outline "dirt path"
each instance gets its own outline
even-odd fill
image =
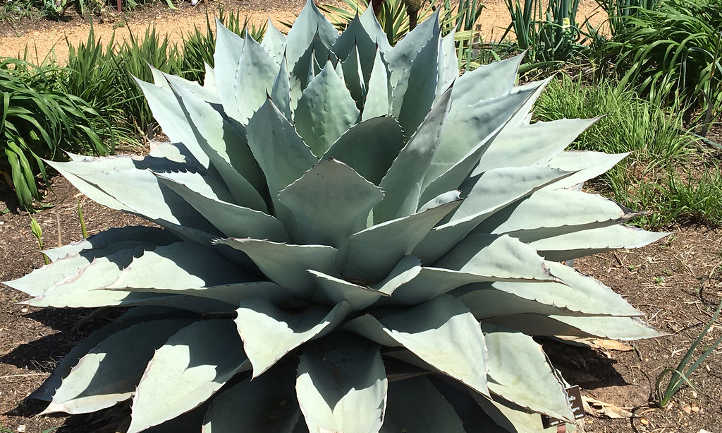
[[[94,23],[95,34],[108,42],[115,31],[116,40],[121,41],[129,37],[129,31],[136,35],[142,35],[147,26],[154,24],[159,31],[168,35],[171,42],[180,42],[183,36],[197,27],[205,30],[206,18],[206,11],[212,15],[217,9],[218,1],[194,7],[183,5],[175,12],[161,7],[124,16],[111,17],[112,22]],[[0,57],[20,57],[27,47],[29,55],[28,60],[39,62],[47,58],[53,58],[62,65],[67,61],[68,51],[66,39],[74,45],[87,39],[91,24],[77,19],[69,23],[42,23],[43,29],[37,26],[15,29],[10,36],[0,37]],[[247,16],[252,24],[261,25],[269,18],[281,29],[287,29],[280,23],[293,21],[303,5],[304,0],[277,0],[273,1],[247,0],[224,0],[227,10],[239,10],[242,16]],[[481,16],[480,23],[484,40],[495,40],[500,38],[510,21],[509,16],[504,0],[486,0],[486,7]],[[587,17],[592,17],[590,21],[595,25],[602,23],[606,17],[598,9],[594,0],[582,0],[579,9],[578,20],[582,21]],[[341,3],[335,1],[329,3]]]

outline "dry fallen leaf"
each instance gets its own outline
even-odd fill
[[[633,414],[625,408],[619,407],[615,405],[603,402],[588,396],[582,396],[582,400],[584,409],[587,414],[600,418],[611,418],[616,419],[631,418]]]
[[[564,340],[580,344],[593,348],[603,350],[610,350],[626,352],[634,350],[633,346],[615,340],[592,338],[586,338],[567,336],[562,337],[558,337]]]

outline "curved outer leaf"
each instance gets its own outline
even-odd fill
[[[390,110],[391,90],[388,75],[387,67],[381,56],[381,51],[377,50],[374,58],[372,71],[369,77],[366,96],[362,114],[362,121],[366,121],[379,116],[386,116],[390,114]]]
[[[467,181],[466,190],[471,183],[470,191],[466,196],[461,205],[451,216],[448,222],[433,229],[417,247],[414,253],[426,264],[433,263],[470,233],[481,222],[500,209],[552,182],[570,174],[554,169],[540,167],[535,169],[527,168],[505,168],[491,170]]]
[[[218,240],[217,243],[224,244],[245,252],[267,277],[282,286],[287,288],[294,294],[300,294],[313,287],[314,281],[307,271],[314,270],[329,274],[335,274],[338,251],[333,247],[321,245],[293,245],[253,239],[235,239],[231,238]]]
[[[633,227],[620,225],[611,226],[591,229],[574,232],[537,240],[528,244],[539,251],[541,255],[550,260],[566,260],[589,255],[613,249],[626,248],[638,248],[652,243],[670,234],[663,232],[659,233],[646,231]]]
[[[423,304],[398,312],[380,313],[377,317],[367,314],[352,320],[346,324],[345,328],[380,344],[388,346],[403,346],[422,360],[447,375],[463,383],[477,392],[488,395],[487,380],[487,353],[481,328],[475,318],[461,302],[450,296],[443,295]]]
[[[148,250],[175,241],[170,233],[154,227],[132,226],[131,227],[115,228],[92,236],[88,239],[72,243],[65,246],[44,251],[47,256],[52,260],[51,264],[42,267],[16,280],[2,282],[7,286],[33,296],[40,296],[48,289],[78,274],[95,259],[103,257],[124,249],[143,248]]]
[[[191,322],[187,319],[171,319],[169,320],[153,320],[132,325],[113,334],[101,341],[79,360],[66,377],[64,377],[50,404],[42,413],[66,412],[70,414],[89,413],[112,406],[116,403],[130,398],[155,350],[159,347],[173,334]]]
[[[547,261],[546,265],[554,276],[562,282],[495,282],[491,284],[466,286],[452,293],[461,299],[478,318],[492,317],[511,314],[530,313],[560,315],[582,315],[639,316],[643,315],[619,295],[593,278],[579,274],[574,269],[556,262]]]
[[[324,16],[318,9],[312,0],[307,0],[306,4],[294,23],[288,34],[286,41],[286,52],[289,65],[295,65],[304,54],[316,36],[317,35],[320,41],[327,47],[332,46],[338,37],[338,32],[334,27]],[[323,55],[323,59],[327,56]]]
[[[486,233],[499,234],[508,234],[525,242],[530,242],[571,232],[611,225],[619,223],[626,214],[616,203],[600,196],[577,191],[561,189],[563,190],[546,190],[538,191],[514,205],[506,207],[481,223],[475,230]],[[564,202],[564,207],[558,204]]]
[[[481,233],[472,233],[434,264],[437,267],[490,278],[507,279],[519,279],[548,281],[554,279],[541,257],[537,254],[535,249],[511,237],[504,235],[500,236]]]
[[[403,136],[401,127],[394,118],[383,116],[363,121],[353,126],[335,141],[322,158],[327,159],[336,159],[349,165],[361,175],[377,185],[389,168],[403,146]]]
[[[243,52],[234,72],[234,77],[232,91],[237,97],[236,104],[233,111],[228,111],[229,115],[245,125],[252,115],[265,101],[274,84],[275,79],[279,71],[279,62],[275,61],[258,42],[246,33]]]
[[[466,433],[462,421],[452,406],[426,377],[418,377],[394,382],[390,385],[388,395],[389,402],[384,423],[381,429],[381,433],[392,433],[405,432],[414,433],[427,432]],[[413,399],[413,404],[408,403]]]
[[[532,314],[519,314],[492,318],[486,321],[510,329],[518,330],[528,335],[537,336],[565,336],[596,337],[623,340],[636,340],[663,336],[663,334],[645,324],[639,318],[633,317],[564,316],[554,315],[547,316]]]
[[[290,123],[293,117],[292,117],[290,93],[290,80],[287,65],[286,57],[284,55],[280,62],[280,68],[277,76],[274,82],[271,92],[271,99],[279,110],[286,118]]]
[[[243,341],[243,347],[253,367],[253,378],[258,377],[289,352],[308,341],[325,335],[338,325],[350,311],[350,305],[343,300],[330,309],[314,306],[299,312],[287,312],[267,301],[259,299],[249,299],[241,302],[235,321],[238,333]]]
[[[438,11],[429,18],[420,23],[414,30],[410,32],[393,47],[385,53],[385,58],[388,64],[390,74],[389,81],[393,90],[392,97],[391,111],[394,117],[398,117],[405,99],[410,78],[415,61],[419,55],[427,46],[431,45],[427,51],[427,57],[431,58],[429,51],[438,52],[433,46],[438,46],[440,35],[439,15]],[[436,87],[435,79],[431,91],[433,92]],[[436,75],[436,67],[432,72]]]
[[[183,328],[172,336],[168,340],[155,354],[149,363],[137,388],[132,407],[132,418],[128,433],[138,433],[149,427],[162,423],[190,410],[203,403],[237,373],[248,369],[249,364],[239,344],[238,336],[231,320],[206,320],[196,322]]]
[[[88,336],[76,344],[57,364],[51,375],[44,381],[42,385],[26,398],[47,401],[51,401],[56,391],[60,386],[64,377],[68,376],[71,370],[78,362],[83,357],[94,347],[108,337],[118,332],[135,323],[146,320],[152,320],[159,308],[157,307],[136,307],[123,314],[117,319],[111,323],[94,331]]]
[[[279,31],[269,18],[266,24],[266,31],[261,42],[261,46],[265,49],[269,56],[278,64],[282,64],[285,56],[284,54],[286,50],[286,35]]]
[[[88,159],[81,161],[59,162],[47,161],[51,166],[65,176],[75,187],[95,201],[112,208],[134,212],[154,220],[161,220],[194,228],[207,229],[209,226],[206,220],[174,193],[160,186],[156,178],[150,171],[136,168],[144,162],[127,157],[105,157]],[[142,195],[135,191],[143,191]]]
[[[517,127],[510,126],[502,130],[481,157],[479,163],[472,172],[472,176],[482,173],[491,169],[505,167],[518,167],[545,164],[555,156],[559,154],[575,139],[599,119],[564,119],[548,122],[537,122],[533,124]],[[574,171],[572,166],[570,171]]]
[[[300,358],[296,386],[298,402],[310,432],[378,433],[384,421],[388,383],[382,359],[377,345],[344,336],[326,342],[303,352]]]
[[[264,173],[270,194],[275,204],[278,192],[300,177],[316,163],[317,159],[286,118],[271,101],[267,100],[264,104],[253,116],[247,130],[248,142],[253,154]]]
[[[300,413],[294,392],[293,384],[295,380],[295,369],[288,365],[283,365],[275,368],[260,377],[250,380],[245,380],[226,389],[214,397],[206,412],[203,424],[202,433],[235,433],[239,431],[256,432],[292,433],[294,428],[300,417]]]
[[[483,325],[485,340],[489,355],[488,367],[489,371],[489,390],[518,406],[559,419],[571,421],[575,419],[567,400],[564,384],[560,380],[548,361],[541,346],[530,337],[518,332],[514,332],[487,325]]]
[[[458,78],[455,83],[452,95],[452,106],[457,106],[461,108],[476,104],[480,101],[498,97],[510,91],[513,87],[516,80],[518,68],[525,54],[521,54],[511,58],[481,66],[473,71],[465,73]]]
[[[339,246],[343,245],[351,234],[364,229],[369,214],[373,207],[383,199],[382,190],[362,177],[350,167],[335,160],[322,160],[300,178],[278,193],[278,202],[287,208],[288,212],[283,213],[285,225],[289,228],[294,240],[300,243]]]
[[[330,60],[321,71],[308,85],[304,90],[295,112],[295,127],[316,156],[320,156],[326,153],[331,144],[352,126],[358,122],[360,113],[343,80],[336,73]]]
[[[265,183],[260,169],[253,157],[246,140],[246,136],[243,126],[238,122],[226,117],[215,109],[212,105],[186,92],[182,87],[177,85],[175,77],[167,76],[168,80],[175,95],[183,108],[187,122],[191,124],[198,143],[210,157],[212,165],[217,169],[237,203],[246,206],[263,211],[267,210],[261,194],[265,189]],[[232,168],[225,168],[227,163]]]
[[[316,301],[321,302],[326,304],[330,303],[335,304],[342,301],[346,301],[349,304],[352,311],[356,311],[361,310],[373,304],[380,298],[386,294],[365,286],[361,286],[317,271],[309,270],[308,272],[313,276],[316,282],[316,290],[313,295]]]
[[[385,277],[397,261],[403,257],[410,254],[416,246],[429,232],[435,225],[458,206],[460,202],[451,202],[432,209],[372,226],[354,234],[349,239],[345,252],[344,274],[356,278],[371,282],[375,282]]]
[[[239,276],[237,267],[220,256],[214,249],[189,242],[176,242],[166,246],[161,246],[151,251],[144,251],[140,257],[133,258],[132,262],[118,273],[116,279],[109,285],[97,287],[105,287],[121,289],[128,288],[150,288],[173,289],[181,290],[222,284],[237,281]],[[152,268],[152,272],[147,271]]]
[[[161,127],[163,131],[169,138],[171,142],[180,142],[185,146],[202,167],[208,168],[209,164],[209,158],[199,145],[190,124],[185,121],[185,116],[182,108],[173,94],[169,87],[163,87],[145,82],[136,78],[135,81],[142,91],[154,117]],[[163,76],[162,83],[168,84]]]
[[[235,308],[241,301],[252,298],[269,300],[270,301],[280,303],[289,301],[289,291],[270,281],[252,281],[248,282],[218,285],[206,287],[186,288],[150,288],[146,287],[136,288],[124,288],[129,292],[165,294],[169,295],[174,294],[200,298],[206,298],[219,301]]]
[[[221,200],[214,194],[203,193],[191,185],[158,175],[160,183],[168,187],[182,198],[208,220],[212,224],[225,235],[231,237],[238,237],[255,236],[275,241],[284,241],[289,238],[282,223],[272,216],[260,211],[241,206]]]
[[[574,175],[548,186],[549,189],[572,188],[586,181],[596,177],[608,171],[628,155],[628,153],[616,154],[608,154],[600,152],[582,151],[566,151],[556,155],[549,161],[545,165],[567,171],[572,171],[576,172]]]
[[[453,101],[447,117],[442,128],[439,148],[433,159],[424,181],[424,188],[460,161],[480,143],[485,142],[484,146],[477,150],[477,156],[481,155],[487,147],[496,140],[485,141],[486,138],[500,132],[507,123],[531,95],[533,90],[516,89],[497,98],[480,101],[472,105],[464,106],[454,105]],[[458,183],[453,188],[459,187]],[[471,171],[471,167],[465,176]]]
[[[439,146],[442,127],[449,107],[451,88],[438,99],[424,121],[398,155],[379,185],[387,192],[385,198],[374,210],[374,223],[379,223],[413,214],[418,207],[424,179],[435,154]]]

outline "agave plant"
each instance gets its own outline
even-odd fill
[[[572,187],[609,169],[625,155],[563,151],[594,119],[530,123],[530,109],[547,81],[514,87],[520,57],[485,66],[459,77],[452,35],[441,38],[438,14],[427,20],[392,48],[371,11],[357,17],[340,36],[310,0],[286,37],[270,25],[262,43],[236,35],[219,25],[214,69],[208,68],[204,86],[155,71],[155,84],[138,81],[156,118],[172,143],[157,143],[148,157],[73,158],[71,162],[51,164],[88,197],[106,206],[143,216],[157,226],[118,228],[46,253],[53,263],[7,285],[32,295],[29,305],[45,307],[133,307],[73,349],[33,397],[51,401],[45,412],[88,413],[133,399],[129,432],[342,432],[346,433],[540,431],[542,414],[572,425],[574,419],[565,390],[568,385],[531,336],[596,336],[631,340],[659,335],[639,319],[642,314],[609,288],[559,262],[608,249],[642,246],[663,236],[622,225],[630,213],[608,200]]]

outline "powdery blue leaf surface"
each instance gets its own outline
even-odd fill
[[[225,319],[199,321],[185,327],[170,337],[164,345],[155,352],[135,392],[132,408],[131,422],[128,433],[137,433],[189,411],[207,400],[237,373],[248,369],[250,365],[243,351],[233,321]]]
[[[314,432],[335,431],[349,433],[378,433],[384,421],[388,383],[384,366],[378,346],[347,335],[326,341],[303,352],[300,358],[296,383],[296,391],[299,404],[309,430]]]

